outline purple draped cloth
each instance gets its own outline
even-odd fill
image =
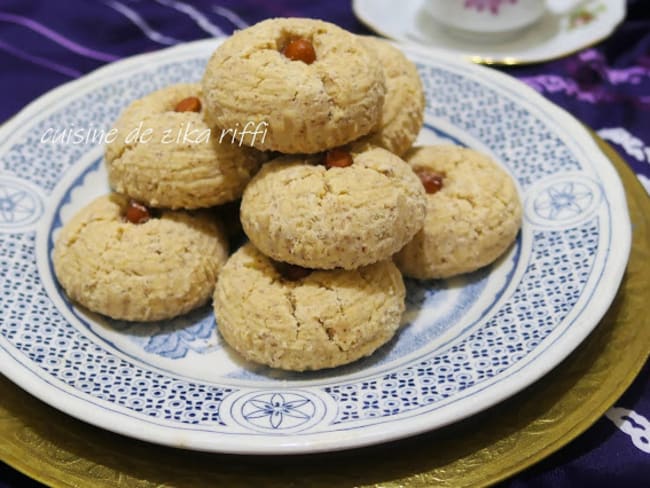
[[[223,35],[269,17],[284,16],[316,17],[333,22],[353,32],[370,33],[354,17],[349,0],[338,1],[280,0],[97,0],[0,0],[0,90],[4,99],[0,107],[0,124],[8,119],[36,97],[61,84],[77,78],[111,61],[192,40]],[[650,11],[647,0],[628,0],[628,15],[611,37],[595,46],[556,61],[502,70],[520,79],[597,131],[600,136],[615,146],[650,193]],[[563,487],[650,486],[650,365],[646,364],[640,376],[612,409],[583,435],[547,459],[503,484],[514,487],[556,486]],[[39,485],[0,462],[0,488]]]

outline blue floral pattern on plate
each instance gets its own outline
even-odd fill
[[[538,215],[549,220],[561,220],[578,216],[584,212],[590,205],[594,198],[593,193],[586,186],[573,182],[565,182],[550,187],[538,196],[535,200],[535,209]]]
[[[110,326],[131,337],[133,341],[139,344],[145,352],[155,354],[172,359],[178,359],[185,358],[190,350],[200,354],[206,354],[218,347],[216,341],[208,342],[215,336],[215,320],[211,309],[204,307],[186,315],[170,320],[144,324],[121,321],[111,321]]]
[[[29,183],[16,178],[5,176],[0,179],[0,231],[13,232],[21,229],[25,230],[27,226],[36,222],[41,216],[43,212],[43,204],[39,195]]]
[[[242,415],[245,420],[260,427],[276,429],[291,428],[299,426],[307,422],[313,417],[315,409],[313,402],[310,399],[298,394],[276,393],[263,393],[252,398],[246,401],[242,408]]]

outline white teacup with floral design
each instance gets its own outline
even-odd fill
[[[530,26],[536,22],[548,11],[553,14],[561,15],[584,3],[586,0],[427,0],[425,7],[437,22],[448,28],[452,32],[469,38],[498,40],[515,35],[525,28]]]

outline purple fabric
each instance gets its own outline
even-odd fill
[[[322,18],[357,33],[370,33],[354,17],[349,1],[280,0],[273,2],[258,0],[187,0],[180,2],[169,0],[68,0],[64,2],[43,0],[0,0],[0,93],[5,94],[0,109],[0,122],[6,120],[35,98],[53,88],[117,59],[187,41],[229,33],[234,29],[273,16],[301,16]],[[650,13],[645,0],[629,0],[627,18],[611,37],[596,46],[553,62],[502,70],[522,80],[590,126],[615,146],[650,192]],[[646,366],[634,384],[615,405],[623,410],[611,410],[583,435],[544,461],[503,484],[511,487],[562,486],[649,486],[650,473],[650,364]],[[37,485],[0,462],[0,488]]]

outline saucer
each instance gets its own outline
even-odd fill
[[[509,65],[542,62],[564,56],[594,44],[610,35],[625,16],[626,10],[625,0],[592,0],[564,15],[553,15],[548,13],[534,25],[522,31],[520,37],[501,42],[471,41],[451,34],[427,12],[424,5],[426,0],[405,0],[398,2],[387,0],[353,0],[353,8],[357,18],[371,29],[384,36],[394,39],[434,47],[459,54],[476,63]]]

